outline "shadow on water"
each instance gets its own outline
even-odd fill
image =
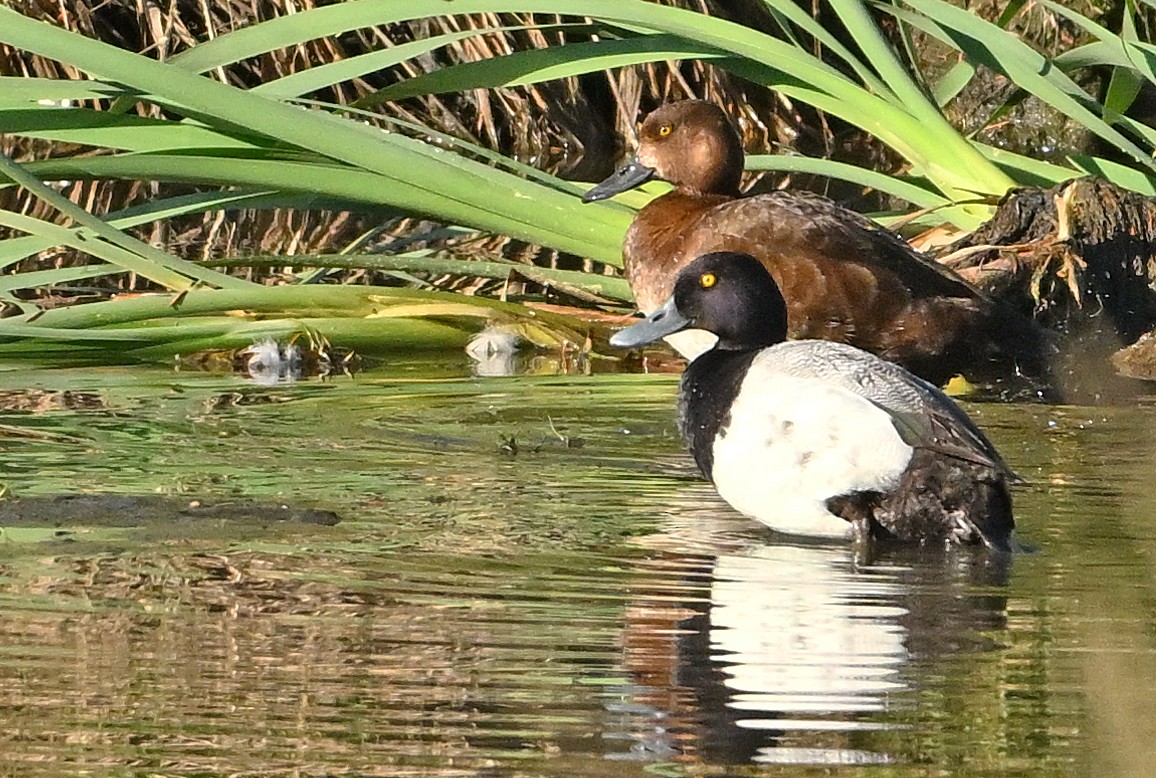
[[[831,775],[1145,774],[1156,716],[1155,498],[1150,486],[1156,443],[1156,411],[1150,406],[1110,409],[1000,405],[969,407],[1028,483],[1015,494],[1021,536],[1038,550],[1002,564],[973,553],[930,554],[892,550],[870,559],[845,546],[785,542],[730,511],[697,476],[673,432],[674,375],[482,379],[396,366],[383,373],[260,388],[221,376],[93,370],[0,372],[0,461],[10,498],[0,506],[0,716],[0,775],[126,775]]]

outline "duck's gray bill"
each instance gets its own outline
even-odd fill
[[[609,341],[612,346],[623,348],[631,348],[650,343],[693,326],[691,322],[675,307],[673,295],[664,305],[637,323],[614,334]]]
[[[638,186],[650,179],[654,173],[654,169],[642,165],[636,160],[631,160],[602,182],[586,192],[581,199],[585,203],[607,199],[613,196]]]

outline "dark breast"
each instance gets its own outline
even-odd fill
[[[678,417],[680,433],[704,476],[713,482],[713,448],[716,437],[725,431],[730,421],[730,409],[741,388],[743,382],[758,351],[743,352],[711,350],[696,359],[688,366],[681,379],[678,408]]]

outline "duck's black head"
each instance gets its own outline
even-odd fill
[[[786,304],[772,276],[760,262],[749,255],[730,252],[715,252],[698,257],[679,273],[673,294],[662,306],[640,322],[615,334],[610,344],[620,347],[632,347],[645,344],[686,329],[704,329],[718,336],[718,350],[750,350],[759,349],[785,341],[787,329],[787,311]]]

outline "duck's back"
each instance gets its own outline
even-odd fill
[[[698,194],[677,190],[652,201],[637,216],[628,233],[624,251],[627,275],[633,282],[651,267],[664,265],[663,279],[648,278],[639,307],[652,310],[669,294],[678,271],[696,257],[713,251],[738,250],[730,246],[740,245],[774,271],[781,270],[789,286],[809,284],[806,272],[837,278],[845,266],[864,268],[871,274],[861,279],[895,276],[906,297],[982,298],[982,294],[955,274],[917,252],[893,234],[824,197],[808,193],[776,192],[745,198]],[[812,265],[810,271],[801,271],[798,285],[787,272],[789,264]],[[790,290],[776,278],[785,296],[791,300]]]
[[[1016,359],[1037,353],[1036,334],[1027,330],[1022,342],[1000,343],[1009,327],[994,320],[999,313],[992,301],[951,271],[914,250],[896,236],[822,196],[803,193],[777,192],[746,198],[702,195],[676,190],[650,203],[638,214],[628,233],[624,248],[625,268],[641,311],[651,311],[664,301],[679,270],[698,256],[718,250],[753,254],[769,269],[787,302],[790,337],[846,342],[899,363],[938,383],[1012,348]]]

